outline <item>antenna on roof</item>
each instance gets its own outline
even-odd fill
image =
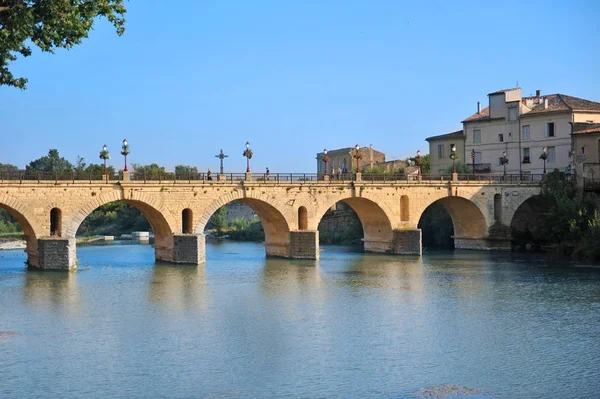
[[[517,89],[519,86],[519,82],[517,79],[516,85]]]

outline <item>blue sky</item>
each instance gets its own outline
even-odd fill
[[[475,112],[477,100],[487,103],[487,93],[515,86],[518,81],[525,95],[540,89],[547,94],[559,92],[600,102],[600,31],[600,4],[593,0],[561,2],[535,1],[520,2],[388,1],[180,1],[132,0],[128,2],[127,31],[119,38],[105,20],[99,20],[89,39],[75,49],[53,55],[37,53],[12,65],[15,72],[29,78],[28,91],[0,86],[0,163],[12,163],[21,167],[55,147],[73,163],[79,154],[89,162],[99,163],[98,153],[105,142],[113,153],[110,163],[122,168],[121,141],[126,137],[131,145],[130,163],[159,163],[171,169],[177,164],[192,164],[202,170],[219,168],[215,156],[221,148],[229,155],[225,170],[238,173],[245,170],[244,143],[250,141],[254,154],[251,169],[262,172],[267,165],[272,172],[315,172],[315,154],[323,149],[372,144],[390,159],[411,156],[419,149],[428,153],[426,137],[461,129],[460,121]]]

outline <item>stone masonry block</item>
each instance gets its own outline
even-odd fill
[[[393,254],[410,255],[421,255],[422,251],[422,244],[421,229],[416,229],[412,230],[393,230]]]
[[[173,263],[195,264],[197,265],[205,262],[205,234],[177,234],[173,236]]]
[[[299,231],[290,231],[290,244],[291,258],[300,259],[312,259],[316,260],[319,259],[319,231],[314,231],[303,230]]]
[[[47,270],[74,270],[77,268],[76,261],[76,240],[57,237],[46,237],[38,239],[38,263],[37,267]]]

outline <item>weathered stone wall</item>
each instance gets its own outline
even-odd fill
[[[290,246],[291,258],[300,259],[319,259],[319,231],[311,231],[303,230],[301,231],[294,231],[290,232]]]
[[[173,253],[172,262],[176,263],[193,264],[197,265],[205,262],[205,236],[202,234],[175,234],[173,237]]]
[[[412,230],[393,230],[393,254],[410,255],[421,255],[422,251],[422,237],[420,229],[416,229]]]
[[[29,263],[31,267],[37,267],[48,270],[73,270],[77,268],[76,259],[76,244],[75,239],[64,239],[57,237],[47,237],[38,239],[38,265]]]

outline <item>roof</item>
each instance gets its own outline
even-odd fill
[[[436,136],[429,137],[425,139],[426,141],[441,140],[445,139],[464,138],[463,130],[459,130],[454,132]]]
[[[583,134],[596,133],[600,133],[600,123],[574,123],[573,126],[573,134]]]
[[[528,100],[532,100],[534,103],[529,112],[521,114],[520,117],[535,116],[548,113],[567,112],[595,112],[600,113],[600,103],[576,97],[558,93],[539,97],[523,97],[521,101],[525,105]],[[479,113],[474,114],[462,121],[463,123],[484,120],[490,120],[489,107],[486,107]],[[545,100],[548,100],[548,108],[545,107]],[[491,94],[501,93],[505,91],[500,91]]]
[[[521,88],[516,87],[518,88],[512,88],[499,90],[488,94],[488,95],[492,95],[506,93],[506,92],[516,90]]]

